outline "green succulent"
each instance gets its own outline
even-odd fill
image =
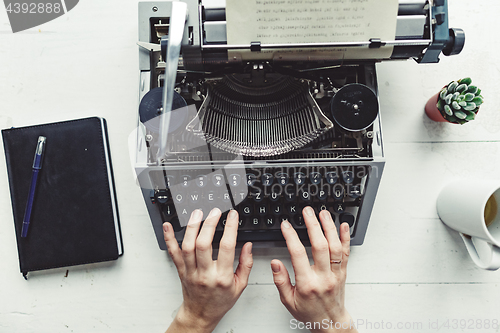
[[[437,106],[443,117],[448,121],[452,123],[463,124],[469,121],[474,120],[480,106],[483,102],[483,98],[481,95],[481,89],[473,85],[471,78],[465,78],[460,80],[451,82],[440,91]]]

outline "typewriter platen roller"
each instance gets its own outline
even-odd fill
[[[160,248],[165,250],[162,229],[163,221],[172,221],[178,241],[182,241],[185,227],[193,209],[202,209],[205,216],[215,206],[224,212],[215,235],[215,247],[222,234],[227,212],[234,207],[240,215],[239,242],[252,241],[258,246],[284,246],[280,228],[281,221],[287,219],[293,224],[303,241],[308,243],[307,232],[300,213],[307,204],[317,211],[330,210],[337,226],[346,221],[351,227],[351,245],[362,245],[385,163],[377,91],[375,62],[414,58],[419,63],[438,62],[440,54],[450,55],[460,53],[465,41],[463,30],[448,28],[447,1],[399,0],[394,39],[372,38],[350,42],[342,41],[314,43],[264,42],[257,40],[237,45],[228,40],[227,8],[210,1],[187,0],[183,1],[156,1],[139,3],[139,48],[140,86],[139,123],[134,146],[134,161],[137,174]],[[389,54],[380,57],[379,49],[391,46]],[[362,56],[350,56],[353,48],[361,50]],[[328,50],[342,50],[333,55]]]

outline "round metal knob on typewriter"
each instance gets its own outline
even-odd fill
[[[334,121],[342,128],[348,131],[359,131],[367,128],[374,122],[378,115],[379,107],[377,97],[375,93],[370,88],[362,84],[354,83],[343,86],[333,97],[331,103],[331,114]]]
[[[447,56],[459,54],[462,50],[465,44],[465,34],[463,30],[458,28],[450,28],[449,31],[449,38],[447,43],[444,49],[443,50],[443,54]]]

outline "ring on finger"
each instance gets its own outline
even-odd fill
[[[331,264],[341,264],[342,262],[342,260],[338,260],[332,259],[330,261]]]

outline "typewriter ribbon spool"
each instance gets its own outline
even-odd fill
[[[374,122],[378,115],[379,110],[379,106],[376,94],[366,85],[355,83],[343,86],[333,97],[331,103],[331,115],[334,121],[342,128],[348,131],[360,131],[366,129]]]
[[[160,116],[163,111],[162,100],[163,92],[163,88],[159,87],[151,90],[143,97],[140,103],[139,108],[140,121],[145,125],[147,129],[154,133],[159,133],[160,127]],[[183,97],[175,91],[172,104],[172,115],[168,131],[169,135],[175,133],[184,128],[188,119],[188,113],[186,112],[187,104]]]

